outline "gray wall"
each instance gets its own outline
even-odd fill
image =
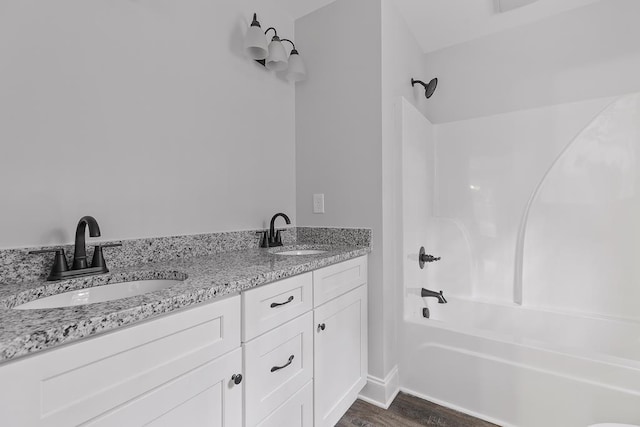
[[[423,93],[409,85],[411,77],[426,78],[422,51],[390,0],[339,0],[296,21],[296,36],[309,58],[309,79],[296,87],[296,183],[298,226],[321,226],[368,227],[373,228],[373,251],[370,257],[369,274],[369,375],[375,380],[384,381],[397,367],[397,321],[401,314],[397,309],[397,292],[401,290],[402,274],[399,264],[401,257],[401,142],[395,107],[403,96],[424,111],[425,101]],[[326,214],[312,214],[312,197],[314,193],[325,193]],[[363,393],[383,404],[388,397],[387,391],[368,387]]]
[[[293,37],[293,20],[258,1],[221,0],[213,2],[201,0],[139,2],[135,1],[86,2],[74,0],[30,2],[7,0],[0,5],[0,197],[1,203],[0,244],[2,248],[71,242],[76,221],[86,213],[98,218],[105,238],[113,239],[261,228],[274,212],[285,211],[295,220],[294,86],[244,57],[241,45],[253,11],[257,11],[263,25],[276,26],[282,36]]]
[[[373,229],[373,250],[369,259],[369,355],[370,372],[382,376],[382,300],[378,297],[382,284],[382,217],[381,84],[381,27],[380,2],[368,0],[340,0],[295,21],[296,41],[303,46],[309,72],[308,80],[296,87],[296,183],[298,226],[313,226],[369,227]],[[312,214],[312,197],[314,193],[325,193],[325,214]]]

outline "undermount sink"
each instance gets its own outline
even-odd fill
[[[306,249],[304,250],[291,250],[279,252],[275,252],[275,255],[298,256],[305,255],[311,255],[325,253],[326,251],[324,250]]]
[[[110,301],[140,295],[168,288],[181,282],[181,280],[169,279],[162,279],[158,280],[149,280],[131,281],[97,286],[70,291],[41,298],[13,307],[15,309],[22,310],[66,307]]]

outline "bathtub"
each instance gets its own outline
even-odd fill
[[[463,298],[447,297],[449,304],[440,305],[429,299],[431,318],[422,318],[423,299],[412,297],[413,307],[408,308],[402,327],[402,349],[399,367],[401,389],[408,393],[504,426],[533,427],[585,427],[591,424],[609,422],[640,424],[640,322],[628,321],[535,309],[516,305],[492,303]]]

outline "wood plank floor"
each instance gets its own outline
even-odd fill
[[[432,403],[404,393],[399,393],[387,411],[360,400],[356,401],[335,427],[414,427],[425,426],[448,427],[495,427],[495,425],[462,413]]]

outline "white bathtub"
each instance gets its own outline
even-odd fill
[[[640,323],[539,310],[520,306],[480,302],[467,299],[448,297],[449,304],[439,305],[429,299],[432,318],[422,318],[416,305],[408,311],[402,328],[402,353],[399,368],[401,388],[409,393],[505,426],[532,427],[583,427],[600,422],[640,424]],[[418,304],[424,304],[418,296]]]

